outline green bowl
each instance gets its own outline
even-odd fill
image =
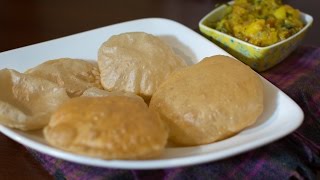
[[[224,33],[223,33],[208,26],[210,23],[215,22],[221,19],[226,15],[227,11],[226,12],[227,5],[222,5],[212,11],[203,18],[201,20],[199,23],[199,28],[201,32],[213,42],[222,48],[235,57],[259,72],[264,71],[274,66],[280,62],[288,56],[298,45],[304,37],[308,28],[310,27],[314,19],[309,15],[301,12],[301,18],[305,24],[304,28],[299,31],[299,32],[284,40],[269,46],[264,47],[260,47],[246,42]],[[230,5],[234,2],[229,2]]]

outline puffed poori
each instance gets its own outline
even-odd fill
[[[206,58],[197,64],[172,73],[162,85],[157,90],[152,97],[149,108],[159,113],[162,120],[167,124],[170,129],[169,138],[170,141],[181,145],[197,145],[211,143],[228,137],[255,123],[258,117],[263,112],[263,89],[261,81],[258,75],[247,66],[240,62],[229,57],[219,55]]]
[[[49,121],[51,113],[62,103],[69,99],[69,98],[64,88],[58,87],[56,84],[46,80],[17,72],[18,71],[7,69],[2,69],[0,72],[0,85],[1,89],[0,94],[0,123],[12,128],[15,128],[23,130],[30,130],[39,129],[45,126]]]
[[[81,96],[84,97],[82,96],[89,97],[97,97],[114,96],[126,96],[134,98],[139,98],[137,99],[143,100],[142,97],[139,96],[133,93],[127,92],[115,91],[111,91],[113,92],[108,91],[93,87],[94,88],[90,88],[86,90],[85,90]]]
[[[49,125],[43,129],[45,138],[51,145],[74,153],[106,159],[144,159],[153,157],[159,155],[164,148],[167,141],[168,134],[168,130],[158,116],[158,114],[149,109],[142,99],[133,98],[125,96],[110,96],[106,97],[77,97],[70,100],[60,106],[52,116]]]
[[[112,36],[105,42],[101,46],[98,53],[98,64],[101,74],[101,83],[104,88],[109,91],[122,91],[131,92],[141,96],[148,102],[154,92],[158,87],[166,78],[169,74],[180,68],[185,67],[186,63],[174,53],[172,49],[159,38],[150,34],[142,32],[130,32]]]
[[[97,66],[97,63],[78,59],[65,58],[56,59],[47,61],[37,66],[26,71],[26,74],[28,74],[45,79],[58,84],[61,88],[62,87],[66,88],[67,92],[70,97],[75,97],[79,96],[87,89],[93,87],[102,88],[100,81],[100,73]]]

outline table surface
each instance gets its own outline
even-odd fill
[[[223,0],[137,0],[134,1],[126,0],[109,1],[101,0],[86,1],[82,0],[74,1],[76,0],[65,1],[61,0],[51,1],[43,1],[37,0],[26,1],[2,0],[0,8],[0,20],[1,24],[0,33],[0,52],[69,35],[121,22],[137,19],[151,17],[159,17],[171,19],[181,23],[198,32],[198,23],[200,19],[214,8],[216,4],[228,2]],[[0,135],[0,176],[4,179],[14,179],[18,178],[37,179],[51,179],[51,177],[29,153],[24,147],[18,144],[1,134]],[[284,0],[283,2],[291,5],[299,9],[304,12],[313,16],[314,22],[302,44],[316,46],[320,46],[319,27],[320,12],[318,9],[318,0],[298,1],[300,0]]]

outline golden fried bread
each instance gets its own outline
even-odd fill
[[[64,88],[58,87],[56,84],[46,80],[17,72],[18,71],[7,69],[2,69],[0,72],[0,85],[1,89],[0,94],[0,123],[9,127],[15,128],[23,130],[30,130],[39,129],[45,126],[49,121],[51,113],[61,104],[69,98]]]
[[[97,97],[114,96],[126,96],[134,98],[139,98],[137,99],[143,100],[142,97],[139,96],[133,93],[128,92],[114,91],[111,92],[94,87],[92,88],[88,88],[90,89],[85,90],[81,96],[90,97]]]
[[[172,49],[159,38],[150,34],[139,32],[132,32],[128,33],[125,33],[113,36],[103,43],[98,52],[98,64],[101,74],[101,83],[104,88],[109,91],[123,91],[137,94],[143,97],[148,102],[154,92],[167,76],[175,70],[186,66],[186,63],[174,53]]]
[[[247,66],[240,62],[229,57],[220,55],[206,58],[199,63],[171,74],[163,84],[157,89],[152,98],[149,107],[159,113],[162,120],[167,123],[170,129],[169,140],[175,143],[183,145],[197,145],[209,143],[226,138],[255,123],[258,117],[263,112],[263,88],[259,76]]]
[[[100,81],[100,73],[96,63],[78,59],[62,58],[60,59],[50,60],[43,63],[37,66],[26,71],[26,74],[28,74],[45,79],[58,84],[61,87],[65,87],[70,97],[75,97],[80,96],[87,88],[93,87],[102,88]]]
[[[106,97],[78,97],[74,98],[60,106],[58,110],[52,115],[49,125],[44,130],[45,139],[52,145],[70,152],[95,157],[107,159],[142,159],[154,157],[160,154],[164,148],[167,141],[168,131],[156,113],[149,109],[142,99],[133,98],[125,96],[110,96]]]

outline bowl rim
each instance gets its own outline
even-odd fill
[[[203,28],[210,31],[213,31],[218,34],[222,36],[225,36],[231,39],[235,42],[241,43],[256,49],[259,50],[263,50],[272,48],[278,46],[287,42],[293,39],[298,36],[303,32],[307,30],[312,24],[313,22],[313,18],[312,16],[301,11],[300,10],[300,15],[301,17],[305,22],[306,23],[304,27],[299,31],[293,35],[284,40],[282,40],[274,44],[268,45],[270,46],[265,46],[263,47],[252,44],[237,38],[225,33],[219,31],[204,24],[204,23],[208,18],[216,13],[222,9],[228,8],[226,4],[230,5],[234,4],[234,1],[230,1],[227,3],[223,4],[216,8],[215,8],[201,19],[199,22],[199,28]]]

